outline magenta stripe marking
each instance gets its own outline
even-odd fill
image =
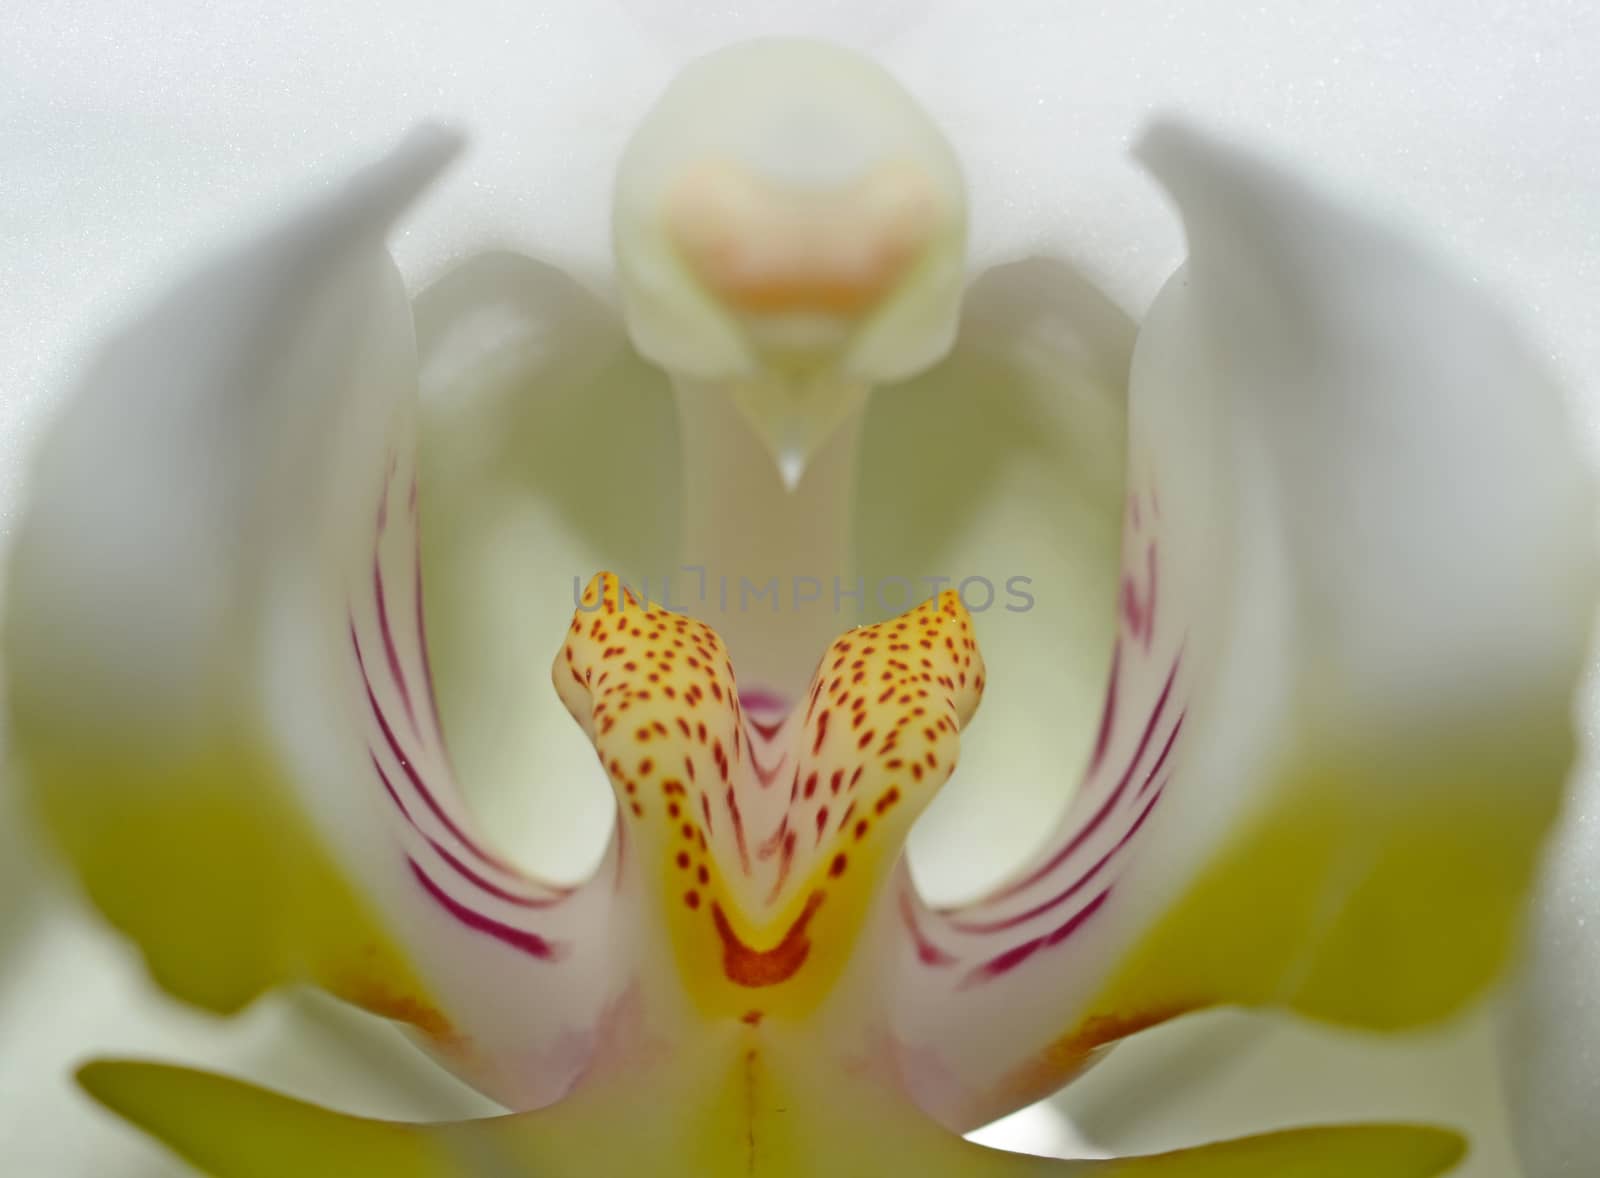
[[[1057,946],[1067,940],[1086,924],[1103,906],[1110,896],[1112,888],[1108,886],[1078,912],[1044,938],[1046,948]]]
[[[433,814],[460,843],[486,864],[514,874],[515,868],[487,852],[462,830],[447,813],[424,782],[396,737],[381,706],[376,699],[365,665],[361,647],[352,622],[350,632],[355,651],[362,674],[369,705],[391,751],[417,793]]]
[[[1008,886],[981,902],[982,906],[1006,899],[1032,886],[1051,874],[1079,849],[1103,824],[1122,797],[1149,744],[1154,731],[1164,713],[1181,659],[1181,652],[1172,665],[1162,691],[1151,713],[1136,749],[1117,785],[1088,822],[1078,830],[1068,843],[1043,864],[1018,881]]]
[[[1015,969],[1041,950],[1059,945],[1071,936],[1099,911],[1111,894],[1109,885],[1065,922],[1050,932],[1016,946],[976,967],[964,977],[960,985],[962,989],[995,979]]]
[[[1152,540],[1147,548],[1147,568],[1148,582],[1146,602],[1146,612],[1147,628],[1144,638],[1144,643],[1147,653],[1153,641],[1157,606],[1158,582],[1158,566],[1155,542]]]
[[[956,964],[959,958],[941,948],[922,932],[917,919],[914,900],[908,890],[901,890],[899,898],[899,913],[904,926],[910,936],[919,960],[926,965],[937,968]]]
[[[620,893],[624,879],[627,845],[627,825],[623,817],[619,803],[617,810],[615,827],[616,862],[613,884],[613,891]]]
[[[1136,793],[1135,800],[1144,797],[1163,768],[1182,729],[1186,716],[1186,711],[1182,711],[1179,715],[1159,756]]]
[[[553,907],[563,901],[566,896],[534,897],[515,894],[497,885],[479,874],[426,832],[419,832],[446,863],[460,876],[487,894],[515,906],[533,909]]]
[[[431,897],[462,924],[476,931],[484,933],[524,953],[542,960],[555,961],[560,953],[558,947],[539,935],[499,922],[456,900],[440,888],[415,861],[408,857],[407,861],[414,875]]]
[[[415,560],[414,565],[414,575],[415,625],[429,710],[436,741],[441,751],[446,749],[431,666],[424,614],[423,585],[420,558],[420,535],[416,536],[414,543]]]
[[[543,897],[534,897],[511,892],[478,873],[436,839],[419,827],[400,801],[388,779],[379,767],[378,771],[386,788],[410,824],[444,862],[462,878],[480,890],[497,899],[516,906],[531,909],[541,909],[556,906],[566,898],[566,894]]]
[[[1088,772],[1091,776],[1097,772],[1109,747],[1114,725],[1119,686],[1122,647],[1120,637],[1114,645],[1113,657],[1105,703]]]
[[[738,698],[742,708],[748,712],[762,713],[780,720],[787,715],[792,706],[787,698],[773,691],[758,687],[740,691]]]
[[[388,666],[397,689],[413,735],[421,737],[409,688],[400,660],[392,629],[389,620],[381,561],[375,553],[373,561],[373,573],[374,591],[380,632],[383,640]]]
[[[395,790],[389,778],[377,760],[375,752],[369,748],[369,757],[374,769],[392,802],[413,829],[427,837],[418,824],[408,808]]]
[[[1159,800],[1165,785],[1163,780],[1162,788],[1158,788],[1143,807],[1130,827],[1106,853],[1065,889],[1049,899],[1016,915],[987,922],[966,922],[959,920],[949,920],[949,927],[961,933],[976,935],[989,935],[1007,930],[1029,922],[1072,898],[1090,884],[1131,841],[1141,828]]]
[[[532,908],[552,907],[561,902],[570,893],[559,889],[550,889],[559,893],[549,897],[533,897],[518,895],[507,891],[478,874],[421,827],[397,793],[388,775],[384,772],[373,751],[369,748],[369,757],[375,771],[394,805],[416,833],[421,836],[439,856],[460,875],[489,894],[518,906]],[[540,886],[530,881],[526,881],[526,886]]]
[[[759,786],[766,789],[772,785],[787,762],[788,756],[787,752],[782,753],[776,762],[769,767],[764,767],[751,748],[751,762],[758,779]]]
[[[769,723],[765,723],[758,720],[746,713],[746,723],[763,742],[771,743],[783,725],[784,717]]]

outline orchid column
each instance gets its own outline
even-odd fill
[[[851,52],[773,39],[712,55],[685,69],[645,119],[619,166],[613,227],[625,319],[638,350],[669,374],[677,391],[685,486],[684,564],[696,567],[680,579],[676,600],[706,603],[745,672],[747,689],[792,703],[839,624],[841,598],[856,591],[849,548],[861,413],[874,386],[915,375],[940,359],[953,343],[962,294],[965,203],[959,168],[947,144],[912,98],[882,70]]]

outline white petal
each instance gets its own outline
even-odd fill
[[[155,977],[177,996],[228,1013],[275,985],[305,980],[415,1027],[438,1053],[508,1103],[535,1105],[560,1097],[586,1064],[601,1016],[619,996],[605,924],[613,878],[573,892],[541,885],[506,865],[464,812],[432,698],[422,611],[413,426],[416,390],[410,309],[382,242],[387,227],[456,149],[451,136],[422,132],[375,168],[191,277],[108,346],[38,453],[30,503],[9,565],[5,665],[19,764],[96,904],[139,944]]]
[[[508,853],[563,880],[578,880],[592,869],[609,838],[615,806],[591,748],[550,687],[549,648],[594,568],[617,567],[633,585],[661,586],[675,565],[681,474],[673,438],[673,399],[664,377],[637,358],[610,308],[559,270],[513,253],[497,252],[471,259],[426,287],[414,302],[421,370],[420,457],[422,543],[428,575],[427,615],[435,678],[453,757],[473,808]]]
[[[1065,801],[1060,768],[1084,763],[1094,742],[1114,631],[1126,441],[1126,380],[1136,326],[1070,266],[1038,259],[995,268],[968,290],[957,346],[948,359],[917,380],[875,393],[866,415],[856,522],[868,617],[890,612],[898,597],[931,591],[942,577],[973,613],[985,656],[1006,671],[989,681],[981,720],[963,736],[961,768],[912,833],[912,865],[929,898],[942,903],[974,897],[1039,848]],[[856,619],[844,610],[840,628]]]
[[[899,1027],[929,1107],[958,1125],[1059,1085],[1102,1044],[1186,1010],[1225,1002],[1285,1006],[1329,1020],[1390,1029],[1444,1016],[1480,989],[1503,963],[1539,840],[1552,820],[1572,751],[1569,705],[1593,607],[1592,492],[1555,389],[1480,295],[1411,243],[1248,155],[1168,125],[1152,133],[1142,152],[1181,206],[1193,251],[1141,330],[1130,392],[1129,489],[1118,644],[1104,726],[1083,785],[1051,847],[1014,882],[973,905],[908,921]]]

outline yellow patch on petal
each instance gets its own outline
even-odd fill
[[[1183,1012],[1221,1004],[1282,1005],[1311,1017],[1354,1027],[1392,1031],[1444,1019],[1493,981],[1512,953],[1521,905],[1530,884],[1542,838],[1556,815],[1559,781],[1571,763],[1573,739],[1560,706],[1493,731],[1519,730],[1522,740],[1511,745],[1468,731],[1363,763],[1311,755],[1281,771],[1284,782],[1273,808],[1239,831],[1176,903],[1133,946],[1081,1020],[1010,1078],[1005,1090],[1020,1100],[1046,1091],[1097,1047]],[[1507,781],[1526,781],[1526,790],[1506,789]]]
[[[616,791],[626,848],[659,877],[664,916],[689,991],[705,1011],[759,1020],[769,1015],[799,1017],[827,994],[853,948],[862,921],[916,816],[954,769],[961,728],[978,707],[984,671],[965,609],[951,592],[896,619],[850,632],[826,651],[805,701],[777,732],[763,732],[743,716],[731,662],[710,626],[642,602],[607,574],[590,583],[552,673],[564,701],[591,738]]]
[[[78,1078],[95,1098],[166,1143],[215,1178],[489,1178],[578,1178],[635,1174],[666,1178],[872,1178],[901,1173],[937,1178],[1398,1178],[1434,1178],[1453,1166],[1465,1152],[1458,1135],[1437,1129],[1400,1125],[1299,1129],[1148,1157],[1097,1161],[1056,1160],[1002,1152],[971,1144],[847,1076],[803,1077],[795,1085],[762,1064],[729,1070],[719,1079],[692,1070],[673,1085],[633,1086],[624,1104],[578,1097],[538,1112],[444,1125],[413,1125],[364,1119],[331,1111],[221,1076],[158,1064],[110,1061],[86,1065]],[[683,1107],[690,1096],[703,1103],[700,1115]]]
[[[312,982],[370,1011],[409,1023],[435,1038],[447,1037],[451,1028],[378,920],[340,872],[320,838],[287,799],[268,759],[243,740],[219,742],[177,758],[121,756],[77,735],[51,740],[19,715],[16,734],[43,817],[76,867],[92,899],[110,921],[139,943],[154,979],[173,995],[220,1013],[234,1013],[264,991],[283,983]]]
[[[1465,1154],[1465,1144],[1457,1134],[1443,1130],[1409,1125],[1347,1126],[1290,1130],[1148,1157],[1087,1164],[1081,1171],[1083,1178],[1342,1178],[1429,1178],[1449,1172]]]
[[[221,1178],[334,1178],[458,1178],[468,1172],[449,1164],[445,1154],[416,1127],[343,1115],[241,1082],[191,1069],[152,1064],[107,1061],[87,1064],[78,1073],[79,1082],[97,1101],[156,1136],[205,1173]]]

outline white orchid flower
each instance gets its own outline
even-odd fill
[[[1050,538],[1084,608],[1026,637],[1065,684],[1054,697],[1026,691],[991,764],[1031,737],[1065,798],[1083,760],[1090,766],[1064,819],[1023,869],[959,907],[927,905],[899,855],[911,819],[947,775],[983,684],[984,619],[951,595],[824,649],[826,611],[716,616],[725,637],[630,601],[613,579],[593,582],[556,654],[556,683],[615,787],[616,831],[596,872],[576,888],[538,883],[510,861],[504,831],[472,822],[446,755],[423,632],[418,550],[442,551],[444,653],[471,634],[488,560],[466,511],[503,506],[503,398],[432,411],[432,437],[469,448],[482,470],[416,455],[416,390],[481,391],[530,346],[494,318],[546,293],[555,384],[620,338],[599,304],[507,251],[466,264],[409,300],[382,243],[452,151],[430,133],[191,276],[107,348],[40,450],[9,580],[7,670],[19,760],[91,895],[174,995],[225,1012],[284,982],[307,981],[409,1025],[441,1060],[516,1112],[494,1121],[426,1128],[352,1119],[181,1068],[105,1062],[84,1073],[95,1094],[212,1172],[879,1172],[893,1165],[960,1173],[1443,1172],[1459,1151],[1448,1135],[1401,1127],[1308,1131],[1136,1162],[1061,1164],[983,1150],[952,1134],[1051,1091],[1127,1032],[1221,1002],[1279,1006],[1354,1026],[1401,1028],[1449,1014],[1495,975],[1572,752],[1567,712],[1590,613],[1589,488],[1552,387],[1485,301],[1423,251],[1254,156],[1172,124],[1147,136],[1140,155],[1173,196],[1189,232],[1190,260],[1144,319],[1122,419],[1117,316],[1046,267],[992,268],[1036,243],[985,224],[995,190],[964,196],[935,119],[861,59],[815,46],[769,43],[686,72],[623,158],[616,208],[621,305],[635,345],[665,373],[644,392],[597,380],[566,413],[564,499],[661,527],[651,474],[673,468],[671,449],[645,432],[677,386],[688,563],[786,576],[845,569],[854,467],[867,503],[923,490],[955,496],[863,557],[874,569],[937,553],[916,532],[956,527],[981,437],[936,457],[939,425],[984,422],[983,390],[1025,389],[1054,443],[1039,459],[1079,529]],[[441,239],[424,271],[538,224],[487,217]],[[955,330],[964,207],[980,272]],[[603,288],[574,234],[536,251]],[[439,669],[456,753],[451,684],[474,667]],[[1107,677],[1104,708],[1071,708]]]

